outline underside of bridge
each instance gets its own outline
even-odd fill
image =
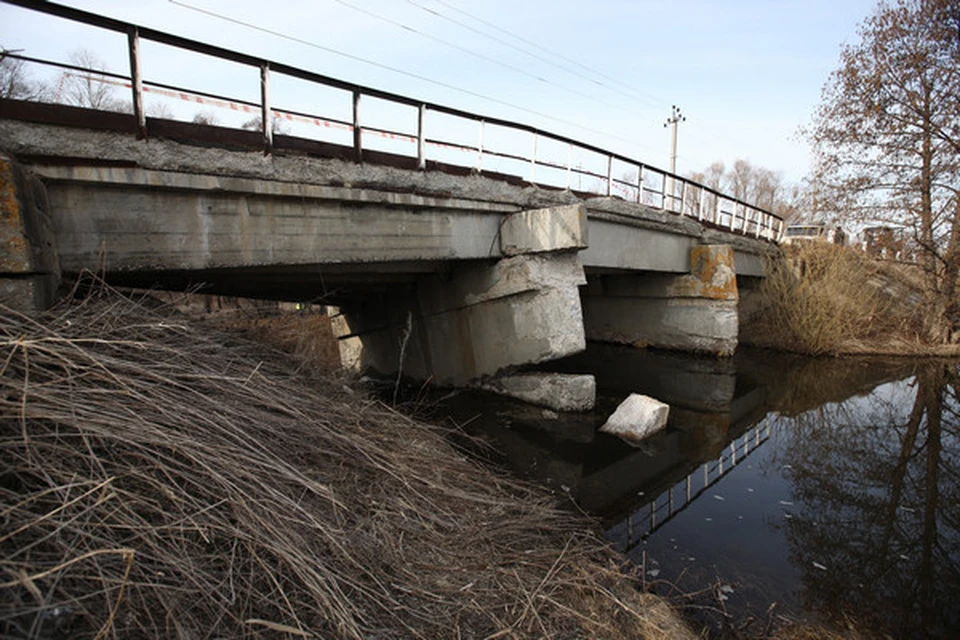
[[[322,303],[336,309],[335,325],[348,364],[450,385],[466,384],[582,351],[587,339],[729,355],[737,345],[738,276],[759,277],[768,243],[710,229],[692,220],[610,198],[585,199],[573,193],[512,185],[480,176],[450,176],[302,156],[263,155],[157,140],[141,143],[109,133],[0,120],[1,177],[3,193],[0,240],[8,250],[0,268],[4,303],[34,309],[49,304],[59,278],[92,269],[118,285]]]

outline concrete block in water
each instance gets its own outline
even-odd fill
[[[648,396],[640,394],[631,394],[627,399],[623,401],[600,429],[601,432],[618,436],[631,444],[638,444],[646,438],[660,431],[666,426],[669,414],[669,405]]]
[[[485,381],[479,385],[482,389],[521,400],[536,405],[563,412],[574,411],[586,411],[593,408],[596,400],[596,385],[594,376],[589,374],[535,373],[506,375]]]

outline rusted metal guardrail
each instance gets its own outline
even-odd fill
[[[364,135],[377,135],[414,142],[416,163],[420,169],[427,169],[429,147],[461,150],[470,160],[459,165],[483,172],[485,159],[519,162],[526,169],[521,173],[514,170],[512,175],[545,186],[561,186],[607,196],[616,196],[701,221],[735,232],[776,241],[784,230],[781,217],[688,179],[605,149],[524,124],[487,116],[372,88],[280,63],[57,4],[35,0],[0,0],[6,3],[113,32],[126,34],[129,59],[129,76],[5,51],[5,56],[33,64],[47,65],[129,87],[139,137],[148,137],[144,92],[173,92],[196,101],[226,102],[250,110],[258,110],[264,152],[272,152],[275,118],[311,120],[352,131],[352,155],[355,162],[365,161]],[[141,64],[140,45],[142,39],[259,69],[260,103],[147,80]],[[348,92],[352,95],[352,117],[348,120],[287,109],[275,109],[271,102],[271,79],[278,74]],[[364,124],[360,114],[363,98],[374,98],[416,109],[416,134]],[[432,112],[478,124],[481,133],[475,142],[444,138],[444,131],[427,132],[427,114]],[[530,137],[529,154],[500,150],[484,143],[484,131],[493,126]],[[574,165],[573,158],[578,151],[594,154],[605,161],[605,172]],[[549,184],[535,180],[538,167],[565,173],[566,185]],[[567,160],[563,163],[536,150],[545,143],[567,145]],[[620,168],[620,178],[615,173],[615,164]]]

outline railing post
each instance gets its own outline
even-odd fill
[[[128,48],[131,78],[132,102],[137,125],[137,139],[147,139],[146,118],[140,60],[139,37],[138,28],[132,27],[128,32]]]
[[[613,157],[610,155],[608,155],[607,170],[607,198],[612,196],[613,179],[612,175],[613,171]]]
[[[640,164],[638,167],[638,187],[637,204],[643,204],[644,176],[644,165]]]
[[[426,104],[420,103],[418,113],[417,144],[418,170],[426,170],[425,145],[425,120]]]
[[[362,163],[362,131],[360,123],[360,108],[361,94],[359,90],[353,90],[353,136],[354,158],[355,162]]]
[[[273,142],[273,124],[272,111],[270,103],[269,78],[269,64],[264,62],[261,66],[261,125],[264,149],[264,155],[268,155],[272,152]]]
[[[538,134],[534,132],[533,137],[532,146],[531,169],[531,177],[530,182],[535,184],[536,176],[535,178],[536,164],[537,142]]]
[[[477,165],[478,173],[482,173],[482,166],[484,147],[485,120],[481,118],[480,123],[479,135],[478,148],[478,161]]]
[[[706,193],[702,185],[699,185],[698,202],[698,220],[703,222],[704,218],[704,210]]]
[[[567,189],[572,190],[571,180],[572,174],[572,143],[568,143],[567,173]]]

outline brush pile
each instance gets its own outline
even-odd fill
[[[578,518],[555,509],[549,495],[468,460],[438,431],[332,383],[304,383],[276,353],[103,289],[91,297],[54,309],[37,322],[0,308],[0,636],[19,638],[308,638],[658,637],[672,621],[629,586],[614,556]]]

